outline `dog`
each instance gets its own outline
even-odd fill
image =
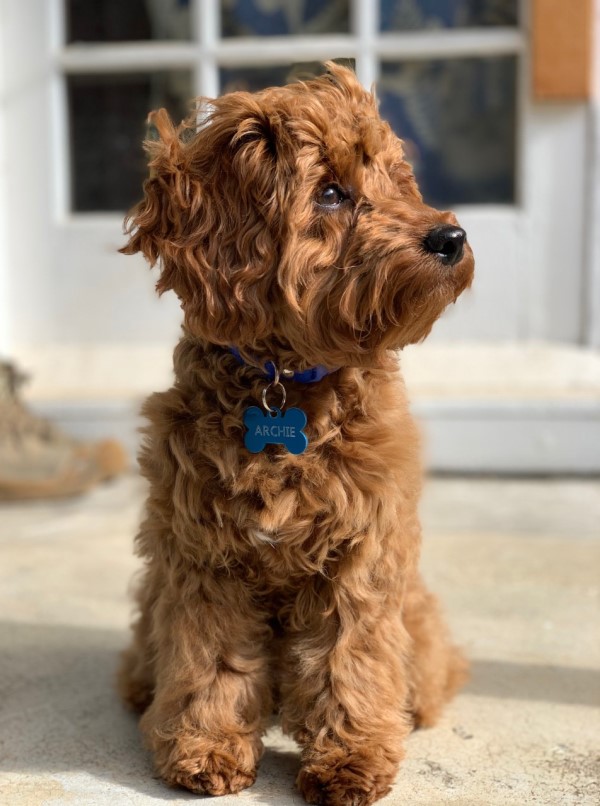
[[[418,575],[420,531],[417,509],[422,477],[416,426],[410,416],[397,351],[425,338],[444,309],[471,283],[475,261],[455,216],[424,204],[399,140],[378,114],[376,101],[348,68],[327,62],[324,75],[256,93],[233,92],[210,102],[199,125],[196,114],[175,129],[164,109],[150,115],[159,137],[146,143],[150,168],[143,199],[128,215],[126,255],[141,252],[151,264],[161,263],[157,292],[175,291],[183,309],[183,333],[174,353],[174,386],[147,399],[143,412],[148,421],[139,464],[150,486],[145,515],[135,546],[145,564],[137,592],[138,613],[131,647],[124,654],[118,682],[125,702],[142,713],[141,728],[159,774],[168,784],[211,795],[238,792],[255,781],[262,736],[273,712],[302,749],[297,785],[309,804],[367,806],[388,793],[403,756],[403,741],[414,726],[430,726],[465,678],[467,663],[452,642],[436,602]]]

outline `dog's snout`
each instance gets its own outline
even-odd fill
[[[452,266],[459,262],[463,254],[466,237],[466,233],[462,228],[454,226],[445,225],[436,227],[429,232],[424,241],[425,250],[434,254],[447,265]]]

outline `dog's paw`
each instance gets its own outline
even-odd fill
[[[231,757],[219,753],[215,753],[198,762],[203,769],[194,773],[182,771],[173,771],[172,779],[167,782],[173,785],[185,788],[195,793],[217,796],[229,794],[235,794],[253,785],[256,778],[256,769],[243,769],[236,764]]]
[[[195,736],[186,740],[180,738],[167,755],[160,753],[155,758],[157,770],[165,782],[172,786],[185,788],[197,794],[217,795],[235,794],[255,783],[257,766],[261,745],[260,740],[252,742],[241,736],[219,746]]]
[[[312,756],[310,760],[305,762],[298,775],[297,786],[307,802],[321,806],[368,806],[386,795],[390,790],[396,769],[387,762],[382,766],[380,757],[363,752],[351,753],[340,757],[340,753],[336,751],[335,755]]]

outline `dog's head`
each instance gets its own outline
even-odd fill
[[[245,355],[276,359],[281,353],[298,357],[294,369],[319,363],[331,367],[372,364],[383,351],[423,339],[446,306],[470,284],[474,266],[471,250],[452,213],[440,212],[424,204],[398,138],[378,115],[375,98],[364,90],[350,70],[330,63],[326,74],[313,80],[251,94],[238,91],[211,101],[199,127],[195,117],[175,130],[164,109],[151,116],[160,138],[145,144],[150,156],[151,175],[144,185],[145,198],[133,209],[128,220],[129,242],[124,253],[142,252],[151,263],[162,262],[158,291],[173,289],[182,301],[187,329],[201,338],[218,345],[238,347]]]

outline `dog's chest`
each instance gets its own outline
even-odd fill
[[[267,445],[260,453],[250,453],[239,439],[239,429],[226,431],[225,424],[241,419],[240,412],[223,419],[216,433],[208,428],[216,419],[199,418],[196,428],[198,450],[187,494],[197,499],[199,523],[214,524],[205,545],[215,562],[237,563],[276,583],[291,576],[327,572],[327,565],[372,538],[370,542],[382,542],[398,525],[398,505],[411,494],[416,469],[414,428],[395,378],[381,378],[377,386],[357,372],[347,371],[337,383],[298,393],[291,386],[289,404],[303,407],[307,416],[308,449],[299,456],[289,453],[280,445]]]
[[[326,451],[317,451],[299,459],[286,456],[280,451],[256,459],[242,473],[242,485],[252,487],[239,497],[237,517],[242,539],[259,561],[264,573],[275,579],[322,572],[334,560],[339,559],[368,537],[383,538],[397,522],[396,513],[399,494],[396,472],[379,457],[371,455],[368,462],[360,451],[337,450],[333,447]]]

